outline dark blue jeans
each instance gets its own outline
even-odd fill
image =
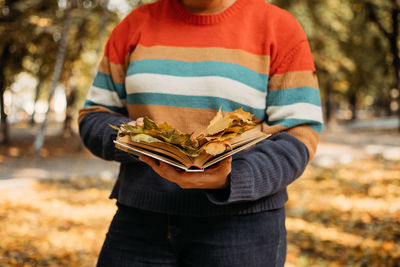
[[[203,217],[193,217],[161,214],[128,207],[118,204],[119,208],[112,221],[98,260],[97,267],[119,267],[132,266],[136,267],[149,266],[176,266],[184,267],[188,266],[209,267],[269,267],[284,266],[286,255],[286,242],[285,213],[284,208],[257,213],[244,215]]]

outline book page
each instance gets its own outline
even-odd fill
[[[262,132],[257,129],[252,129],[240,135],[233,139],[231,144],[232,146],[232,150],[227,150],[220,154],[214,156],[204,152],[198,157],[193,159],[193,165],[201,168],[205,168],[229,156],[234,154],[255,144],[258,142],[271,136],[270,134],[268,135]]]
[[[133,146],[137,147],[142,148],[149,151],[155,151],[153,152],[164,154],[175,159],[175,160],[180,162],[185,165],[189,165],[192,163],[192,159],[188,156],[178,149],[176,148],[161,142],[146,143],[144,142],[132,142],[127,144]]]
[[[271,136],[272,135],[265,135],[264,133],[264,135],[252,140],[247,140],[247,142],[241,141],[242,145],[240,146],[238,146],[232,150],[228,150],[223,153],[218,155],[207,162],[201,167],[206,168],[230,156],[248,148],[249,148],[259,142]]]
[[[116,147],[124,151],[138,156],[143,155],[145,155],[158,160],[162,161],[180,169],[186,170],[188,169],[186,166],[179,162],[171,158],[154,153],[152,151],[148,151],[144,149],[137,147],[132,146],[132,145],[116,141],[113,142],[116,144]]]

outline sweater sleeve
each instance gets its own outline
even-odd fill
[[[123,34],[128,30],[126,21],[123,21],[115,27],[108,40],[105,47],[104,54],[93,82],[88,92],[84,106],[84,108],[79,111],[79,116],[78,121],[80,122],[85,115],[91,112],[103,112],[117,114],[124,116],[128,115],[126,104],[126,97],[125,78],[127,70],[126,63],[127,56],[129,52],[128,40],[126,40],[126,34]]]
[[[106,124],[119,125],[122,123],[131,121],[129,118],[106,112],[90,112],[83,117],[79,124],[79,132],[83,143],[94,155],[106,160],[113,160],[125,163],[139,161],[136,157],[130,154],[116,148],[113,142],[117,136],[117,132]]]
[[[254,147],[237,155],[233,159],[229,188],[222,190],[206,190],[207,196],[212,203],[219,205],[245,201],[253,201],[269,196],[286,189],[286,187],[302,174],[307,164],[314,156],[322,127],[322,113],[317,79],[315,73],[315,69],[307,39],[300,25],[295,20],[289,33],[285,33],[287,37],[277,41],[277,46],[285,48],[275,50],[277,54],[272,56],[271,68],[267,96],[266,119],[263,124],[263,131],[274,135],[270,138],[258,144]]]
[[[88,92],[84,106],[79,112],[79,119],[78,117],[80,136],[85,146],[95,155],[107,160],[114,160],[122,162],[126,162],[137,160],[128,153],[116,149],[113,142],[116,139],[117,131],[108,126],[106,123],[119,126],[122,122],[132,121],[127,117],[128,113],[126,105],[126,91],[125,86],[126,64],[126,56],[129,52],[124,32],[128,30],[126,21],[123,21],[115,27],[108,40],[105,48],[104,55],[99,66],[94,80]]]

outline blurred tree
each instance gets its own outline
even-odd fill
[[[53,36],[58,36],[58,27],[53,30],[48,30],[46,34],[42,34],[37,37],[34,43],[28,45],[30,53],[25,56],[24,61],[24,71],[28,72],[37,78],[37,83],[34,94],[34,104],[38,101],[43,88],[46,83],[46,81],[50,79],[56,58],[58,46],[57,47],[58,42],[55,41]],[[32,127],[35,123],[36,108],[34,108],[32,113],[30,123]],[[55,21],[54,17],[51,21]]]
[[[392,59],[392,65],[394,77],[394,89],[395,87],[399,93],[400,91],[400,68],[399,45],[399,23],[400,5],[398,0],[383,1],[371,0],[366,2],[365,6],[369,16],[369,19],[377,26],[381,33],[387,40],[390,46],[390,51]],[[398,128],[400,132],[400,96],[397,97],[398,105],[397,111],[399,119],[399,124]]]
[[[13,83],[14,77],[22,71],[27,71],[33,73],[37,72],[38,68],[31,64],[24,64],[24,60],[30,53],[36,61],[35,55],[40,46],[37,45],[44,42],[44,40],[52,40],[53,36],[50,31],[46,30],[51,22],[50,18],[36,16],[45,12],[49,9],[53,9],[58,4],[54,1],[48,0],[29,0],[25,1],[19,0],[0,1],[0,50],[2,54],[2,59],[0,65],[0,95],[1,117],[1,143],[7,144],[9,140],[6,114],[4,110],[4,101],[3,96],[6,89]],[[47,63],[52,59],[51,54],[44,58]],[[47,52],[52,50],[51,45],[48,45]],[[41,70],[46,70],[46,67]],[[47,41],[46,44],[50,43]]]
[[[0,142],[4,144],[8,143],[9,139],[8,135],[7,118],[4,105],[4,93],[8,86],[12,84],[14,77],[24,69],[23,60],[30,50],[34,50],[34,47],[29,45],[34,43],[48,33],[44,31],[37,31],[38,28],[44,28],[49,22],[48,18],[40,20],[38,16],[34,16],[35,11],[40,12],[58,4],[50,0],[4,0],[0,2],[0,51],[2,55],[2,59],[0,65],[0,95],[1,117],[1,135]]]
[[[376,28],[370,24],[371,18],[366,9],[366,0],[339,1],[335,0],[320,1],[316,0],[302,1],[276,0],[275,4],[287,9],[296,16],[304,28],[309,38],[319,76],[326,122],[329,123],[333,117],[335,107],[345,104],[350,108],[350,119],[356,119],[358,108],[366,107],[372,104],[371,99],[377,99],[386,110],[388,106],[388,101],[389,90],[384,88],[390,88],[391,79],[388,71],[393,63],[387,61],[387,52],[390,48]],[[374,0],[375,10],[378,14],[383,16],[384,11],[379,11],[379,8],[384,9],[388,1]],[[382,18],[387,23],[387,16]]]
[[[342,45],[348,41],[350,34],[348,26],[353,17],[351,6],[347,1],[339,1],[335,0],[323,1],[314,0],[304,1],[277,0],[273,3],[290,11],[299,21],[302,25],[309,39],[315,62],[317,68],[324,105],[325,115],[325,120],[328,124],[333,118],[334,110],[337,102],[341,101],[342,93],[348,85],[348,78],[345,73],[355,69],[354,63],[344,51]]]
[[[352,71],[347,73],[349,81],[349,87],[346,92],[346,96],[350,105],[353,120],[356,119],[357,110],[361,108],[365,108],[366,104],[373,105],[371,99],[387,99],[389,91],[385,88],[391,88],[392,79],[388,70],[391,62],[385,59],[389,48],[386,42],[381,36],[375,26],[369,22],[368,14],[362,3],[358,1],[354,1],[352,7],[354,15],[352,21],[349,25],[350,32],[352,33],[347,43],[344,43],[342,46],[346,54],[353,59],[356,68]],[[380,110],[389,108],[389,104],[378,108]],[[387,100],[382,101],[388,103]]]
[[[64,28],[62,33],[54,69],[52,76],[50,91],[48,99],[48,109],[45,115],[45,118],[38,132],[34,142],[34,148],[35,154],[39,154],[40,151],[43,146],[44,140],[44,131],[47,125],[49,112],[50,112],[50,102],[53,95],[58,84],[63,69],[64,59],[67,51],[67,47],[70,30],[72,22],[72,14],[73,10],[77,8],[77,0],[71,0],[68,2],[68,6],[65,13],[65,23]]]
[[[1,69],[0,78],[0,102],[1,108],[0,106],[1,126],[1,136],[2,134],[1,143],[4,144],[8,144],[9,142],[9,137],[7,119],[7,114],[5,113],[4,100],[4,94],[6,86],[6,77],[4,73],[4,70],[5,66],[8,62],[10,57],[11,52],[10,54],[11,43],[9,42],[4,45],[4,46],[2,50],[2,54],[0,58],[0,71]]]
[[[3,96],[6,89],[12,85],[15,76],[22,72],[27,72],[36,77],[38,82],[34,91],[34,102],[48,95],[51,87],[50,79],[55,70],[54,66],[65,20],[65,13],[67,9],[67,0],[56,1],[52,0],[22,0],[10,1],[0,0],[0,51],[1,55],[0,70],[0,101],[1,131],[0,142],[8,143],[8,129]],[[104,44],[104,38],[111,30],[119,20],[117,12],[108,10],[108,0],[73,0],[78,3],[80,8],[74,11],[71,29],[71,36],[63,65],[64,69],[59,82],[53,84],[58,85],[62,83],[67,87],[66,91],[69,114],[71,109],[79,105],[86,94],[88,86],[92,79],[90,72],[98,62],[94,52],[98,46],[102,48]],[[71,81],[78,80],[74,90],[70,90]],[[34,124],[35,109],[30,122]],[[66,116],[67,121],[71,121],[71,116]],[[101,38],[102,45],[98,44]]]
[[[72,106],[75,102],[78,88],[78,83],[77,83],[79,72],[80,74],[79,68],[80,69],[78,60],[81,54],[87,37],[88,21],[88,17],[82,16],[81,21],[77,25],[77,31],[73,38],[74,42],[70,45],[68,58],[70,62],[65,64],[65,68],[64,77],[66,85],[65,96],[66,94],[66,114],[64,122],[63,133],[65,135],[71,135],[72,133],[71,123],[72,119]]]

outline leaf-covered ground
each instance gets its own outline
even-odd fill
[[[304,175],[289,188],[290,200],[287,207],[288,251],[287,266],[400,266],[400,162],[391,162],[371,158],[331,169],[309,166]],[[113,181],[93,178],[77,179],[70,180],[53,180],[31,181],[28,185],[0,189],[0,266],[94,266],[109,223],[115,210],[115,204],[107,198]]]
[[[328,169],[309,166],[301,178],[289,187],[290,200],[287,206],[288,251],[287,266],[382,266],[389,267],[400,266],[400,162],[387,161],[377,158],[370,158],[353,162],[347,165],[340,165]]]

